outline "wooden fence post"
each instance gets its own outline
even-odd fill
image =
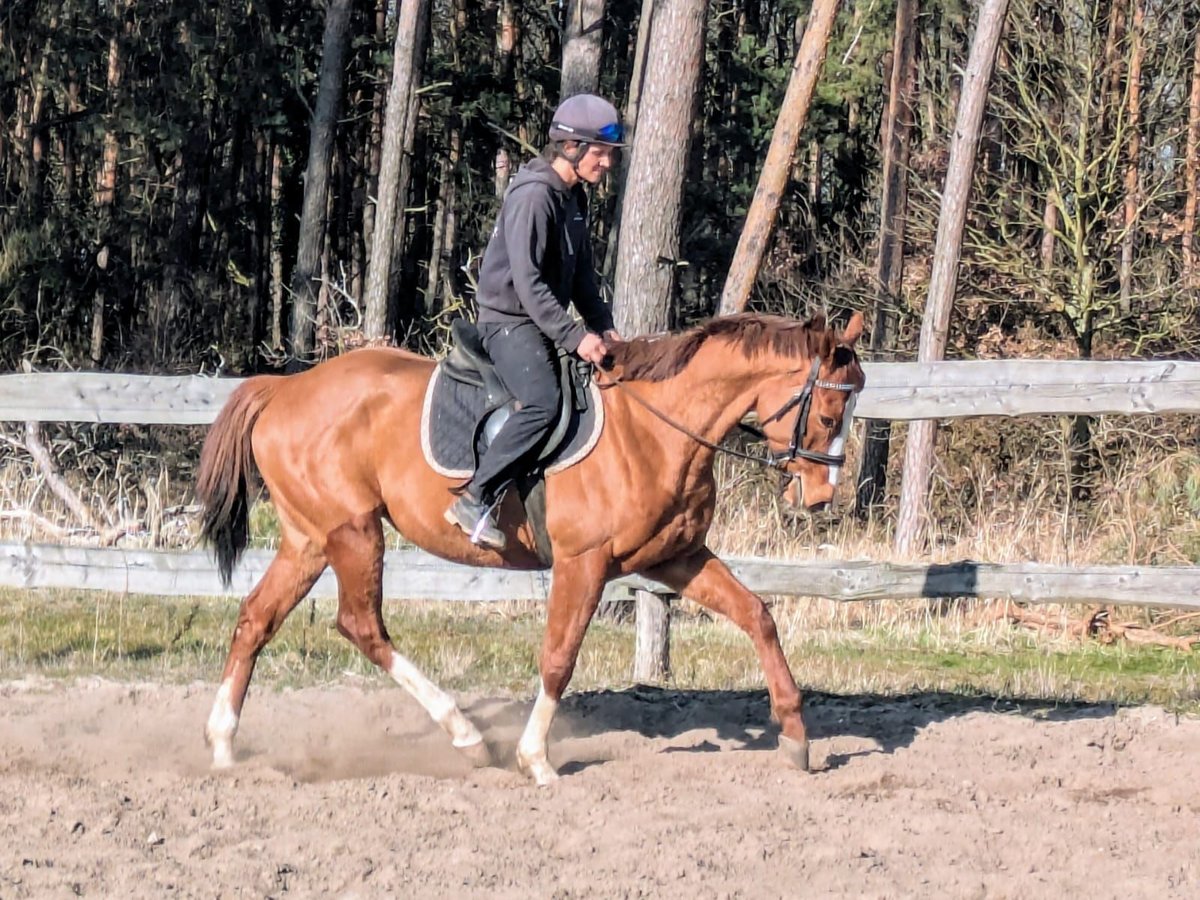
[[[666,680],[670,673],[670,599],[674,594],[666,592],[657,592],[639,589],[634,591],[636,606],[636,635],[633,677],[635,681],[650,682]]]

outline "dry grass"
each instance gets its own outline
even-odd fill
[[[1102,448],[1089,504],[1074,503],[1069,496],[1063,432],[1057,419],[956,421],[942,431],[933,500],[938,519],[928,560],[1034,561],[1069,564],[1194,564],[1200,560],[1200,426],[1192,419],[1138,420],[1138,430],[1115,418],[1097,420],[1096,445]],[[1132,702],[1151,700],[1191,708],[1197,701],[1195,666],[1187,653],[1142,647],[1104,647],[1052,632],[1020,631],[995,615],[995,605],[984,601],[840,603],[792,599],[773,605],[786,648],[800,681],[823,690],[880,693],[927,690]],[[98,672],[170,680],[213,679],[220,670],[237,605],[226,601],[11,592],[0,595],[0,678],[35,672],[64,675]],[[190,473],[199,431],[179,429],[172,446],[131,457],[120,451],[123,441],[148,441],[153,431],[106,435],[96,427],[46,432],[61,469],[103,522],[138,521],[143,527],[121,540],[125,546],[187,547],[194,542]],[[847,513],[851,500],[843,485],[840,514],[794,519],[779,506],[776,475],[721,460],[722,500],[711,541],[722,555],[895,560],[890,544],[904,434],[899,428],[887,505],[865,524]],[[388,614],[401,649],[454,688],[528,692],[536,679],[534,661],[541,631],[540,607],[513,604],[395,605]],[[376,674],[333,630],[330,607],[305,602],[264,656],[260,672],[267,681],[309,683]],[[674,626],[673,650],[676,684],[699,688],[760,687],[761,673],[745,638],[723,622],[711,622],[685,602]],[[95,537],[78,531],[26,455],[10,445],[1,445],[0,458],[0,539],[87,543]],[[575,686],[616,686],[628,680],[632,653],[632,629],[602,620],[589,632]],[[273,510],[260,502],[251,513],[255,544],[270,545],[275,533]],[[1134,612],[1148,623],[1162,622],[1169,613]],[[1050,615],[1079,616],[1079,609],[1049,610]],[[69,534],[47,534],[42,521]],[[1200,620],[1186,620],[1177,629],[1196,628]]]
[[[1095,419],[1096,467],[1087,504],[1069,499],[1064,418],[954,420],[940,429],[932,503],[935,514],[932,545],[922,560],[1035,561],[1068,564],[1196,564],[1200,554],[1200,418],[1179,416],[1166,419],[1115,417]],[[106,426],[47,429],[47,443],[65,477],[104,524],[136,523],[122,545],[181,548],[195,544],[192,476],[202,430],[175,428],[159,443],[153,430]],[[722,497],[710,543],[724,555],[802,559],[817,556],[895,560],[891,542],[903,454],[904,427],[897,425],[886,504],[866,523],[848,514],[853,502],[849,485],[841,486],[837,513],[795,518],[779,504],[779,476],[726,457],[717,461]],[[12,429],[0,436],[0,539],[88,541],[89,535],[48,488],[30,457],[19,449],[20,435]],[[251,528],[254,542],[269,545],[278,531],[270,504],[258,503],[252,510]],[[857,446],[852,440],[847,473],[857,470]],[[126,442],[143,447],[139,453],[122,452]]]

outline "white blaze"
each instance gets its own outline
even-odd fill
[[[846,403],[843,415],[841,429],[838,435],[831,444],[828,452],[832,457],[843,453],[853,422],[853,414],[857,396],[852,393]],[[839,481],[841,466],[830,464],[828,478],[829,484],[836,486]]]

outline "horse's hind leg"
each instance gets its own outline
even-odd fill
[[[490,765],[490,754],[480,732],[465,716],[452,698],[432,682],[393,647],[382,617],[382,577],[384,546],[382,527],[378,512],[357,517],[334,530],[327,538],[326,553],[339,581],[338,630],[369,659],[389,674],[419,702],[435,722],[449,734],[453,744],[477,766]]]
[[[303,541],[290,541],[285,537],[284,543],[260,581],[242,603],[219,689],[205,729],[206,739],[212,750],[214,768],[226,768],[233,763],[232,745],[246,693],[259,653],[275,634],[288,615],[308,592],[326,566],[325,557],[315,546]]]

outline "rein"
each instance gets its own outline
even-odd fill
[[[854,385],[818,380],[820,358],[813,360],[806,384],[762,424],[767,424],[780,419],[794,408],[799,407],[788,450],[777,453],[770,452],[765,457],[722,446],[692,431],[644,399],[618,377],[605,382],[595,381],[602,390],[616,387],[668,426],[710,450],[745,460],[768,468],[786,472],[786,467],[798,458],[833,466],[841,466],[846,462],[844,453],[823,453],[802,449],[801,444],[807,425],[813,390],[818,387],[850,393],[851,397],[843,416],[843,435],[851,419]],[[766,435],[755,427],[739,422],[740,429],[762,440],[767,441]]]

